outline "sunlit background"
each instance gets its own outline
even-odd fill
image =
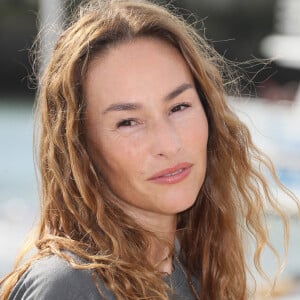
[[[236,111],[241,119],[250,127],[254,140],[273,160],[280,179],[300,198],[300,17],[300,0],[253,0],[249,1],[233,0],[186,0],[172,2],[189,22],[195,24],[201,34],[205,36],[218,52],[235,63],[261,59],[274,59],[268,64],[261,63],[243,64],[240,67],[245,77],[242,81],[242,97],[228,99],[232,108]],[[31,79],[32,71],[29,51],[40,28],[44,29],[42,37],[44,63],[60,28],[63,16],[69,14],[74,4],[81,1],[37,0],[0,0],[0,189],[0,278],[12,269],[14,259],[28,231],[38,219],[38,211],[39,207],[33,160],[33,109],[35,86]],[[300,225],[296,215],[296,208],[285,196],[278,194],[279,201],[290,217],[291,225],[290,251],[286,267],[279,281],[276,299],[300,299]],[[271,211],[267,211],[271,239],[283,254],[281,235],[282,228],[279,219]],[[263,263],[268,273],[272,273],[275,259],[266,251],[263,256]],[[171,1],[160,1],[166,3]]]

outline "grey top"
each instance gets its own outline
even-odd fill
[[[116,300],[114,296],[104,285],[99,278],[98,283],[103,295],[102,297],[98,291],[89,270],[82,270],[74,269],[69,263],[55,255],[40,259],[35,262],[23,275],[17,283],[8,300],[77,300]],[[169,298],[173,300],[195,300],[188,284],[183,266],[175,259],[173,260],[174,270],[170,275],[164,277],[165,282],[169,284],[173,288],[174,292]],[[193,279],[193,287],[200,287]]]

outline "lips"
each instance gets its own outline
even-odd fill
[[[169,168],[163,170],[156,173],[147,180],[153,181],[159,183],[165,183],[170,184],[179,182],[186,178],[189,174],[192,166],[194,166],[190,163],[185,162],[183,163],[177,164],[176,166]]]

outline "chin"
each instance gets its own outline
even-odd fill
[[[170,204],[169,209],[165,209],[170,211],[168,212],[172,214],[177,214],[187,210],[192,207],[195,203],[197,198],[197,195],[193,197],[184,196],[181,198],[175,197],[178,198],[174,200],[174,197],[170,202]],[[182,200],[183,199],[185,200]]]

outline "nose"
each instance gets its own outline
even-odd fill
[[[180,151],[182,147],[180,135],[177,128],[172,123],[167,120],[156,123],[153,127],[152,125],[150,142],[151,144],[151,151],[154,156],[158,156],[163,157],[170,158],[176,154]]]

